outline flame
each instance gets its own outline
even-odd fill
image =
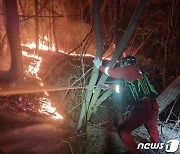
[[[38,81],[39,85],[43,87],[44,86],[44,82],[43,84],[42,80],[38,75],[39,70],[40,72],[40,68],[41,64],[43,61],[41,57],[36,55],[34,52],[34,54],[30,54],[25,51],[22,51],[22,55],[26,57],[34,59],[32,60],[34,61],[30,63],[27,70],[25,71],[33,75]],[[63,119],[62,115],[61,115],[57,112],[55,107],[52,107],[52,103],[51,103],[50,99],[43,97],[45,98],[40,98],[40,102],[42,103],[41,108],[40,110],[39,108],[39,112],[44,113],[48,115],[50,115],[53,117],[51,118],[58,119]],[[42,44],[39,40],[39,49],[48,50],[50,49],[46,46],[45,46],[43,42],[42,41]],[[31,43],[27,44],[21,44],[21,45],[29,47],[31,49],[36,48],[36,44],[34,43]],[[49,95],[47,91],[45,90],[44,89],[44,94],[48,97]],[[52,45],[52,48],[50,48],[53,52],[53,49],[55,52],[55,47],[54,49]]]
[[[22,55],[26,57],[31,58],[34,60],[28,67],[28,70],[25,71],[28,72],[33,75],[39,80],[41,80],[38,75],[38,71],[39,72],[42,61],[42,58],[34,54],[29,54],[25,51],[22,51]]]
[[[39,47],[38,49],[46,51],[50,51],[54,52],[56,51],[54,43],[51,43],[48,37],[47,36],[41,37],[40,35],[39,43]],[[88,53],[84,54],[78,54],[74,52],[73,52],[69,54],[70,53],[63,51],[65,50],[58,50],[59,53],[62,53],[68,55],[75,56],[79,57],[80,56],[90,57],[95,58],[95,56],[91,54],[86,54]],[[36,48],[36,44],[33,42],[29,43],[23,44],[20,45],[25,46],[31,49],[35,49]],[[111,58],[107,58],[103,57],[102,59],[109,60],[111,60]],[[48,45],[48,46],[46,45],[47,43]]]
[[[51,43],[47,36],[42,37],[40,36],[38,47],[39,50],[50,51],[54,52],[55,50],[56,52],[55,45],[52,43]],[[33,42],[29,43],[27,43],[25,44],[21,43],[22,46],[25,46],[31,49],[35,49],[36,48],[36,44]],[[47,44],[49,45],[46,45]]]
[[[22,55],[28,57],[28,58],[32,58],[34,61],[30,64],[29,65],[28,70],[25,71],[28,72],[34,76],[35,76],[36,80],[37,78],[39,82],[39,85],[43,87],[44,85],[44,84],[41,79],[38,75],[39,70],[40,72],[40,67],[43,61],[42,58],[34,53],[35,54],[30,54],[25,51],[22,51]],[[51,101],[47,98],[40,98],[40,102],[42,102],[43,103],[39,112],[43,113],[48,114],[48,113],[53,114],[52,118],[57,119],[63,119],[63,118],[57,111],[56,113],[56,108],[52,107],[51,105]],[[54,52],[55,50],[56,52],[55,46],[50,40],[47,36],[41,37],[42,36],[38,36],[40,37],[38,47],[39,50],[50,51]],[[62,53],[68,55],[80,57],[79,56],[91,57],[94,58],[95,56],[91,54],[78,54],[74,52],[70,53],[70,54],[66,52],[63,50],[58,50],[59,53]],[[20,45],[27,47],[31,49],[35,49],[36,48],[36,44],[34,42],[30,42],[30,43],[23,44],[23,43]],[[44,94],[48,97],[49,95],[47,91],[45,90],[44,89]],[[112,59],[108,58],[103,57],[102,59],[110,60]]]
[[[44,113],[48,115],[50,114],[48,113],[52,114],[52,118],[57,119],[63,119],[63,118],[60,114],[55,111],[56,109],[56,108],[51,106],[51,101],[49,99],[45,98],[40,98],[40,101],[43,103],[40,110],[39,111],[39,112]]]

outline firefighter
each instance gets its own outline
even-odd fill
[[[132,131],[137,128],[143,125],[145,126],[150,136],[150,141],[153,143],[160,143],[159,133],[156,124],[156,120],[158,113],[158,108],[159,110],[158,104],[156,100],[157,95],[158,95],[154,88],[151,84],[143,71],[136,66],[136,61],[135,57],[131,56],[125,56],[127,57],[123,57],[120,61],[120,67],[111,68],[109,67],[102,66],[102,62],[100,59],[96,58],[93,62],[96,67],[102,72],[111,77],[115,79],[119,79],[121,82],[121,86],[120,84],[116,85],[102,84],[104,87],[109,88],[117,92],[122,94],[122,98],[126,100],[129,105],[130,103],[131,109],[131,114],[119,125],[118,129],[118,133],[125,147],[133,154],[138,154],[139,152],[137,148],[137,146],[131,134]]]

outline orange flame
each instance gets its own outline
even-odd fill
[[[41,79],[38,75],[38,73],[40,70],[41,63],[43,62],[42,58],[34,53],[35,54],[29,54],[25,51],[22,51],[22,55],[26,57],[34,59],[33,60],[33,62],[31,63],[26,71],[27,72],[28,72],[34,76],[35,76],[36,80],[37,78],[39,82],[39,85],[43,87],[44,85],[44,84]],[[52,105],[51,101],[47,98],[40,98],[40,102],[42,102],[41,109],[39,109],[39,112],[44,113],[48,115],[53,115],[52,118],[57,119],[63,119],[62,115],[61,115],[57,112],[55,107],[52,107]],[[48,50],[55,51],[54,45],[52,45],[52,48],[48,48],[50,47],[44,45],[44,43],[39,40],[39,49]],[[30,43],[26,44],[21,44],[22,46],[26,46],[32,49],[36,48],[36,44],[34,43]],[[47,96],[49,96],[48,92],[45,90],[44,89],[44,94]],[[49,38],[43,38],[47,40]]]
[[[63,119],[62,115],[61,115],[55,111],[56,109],[56,108],[51,106],[51,101],[49,99],[45,98],[40,98],[40,101],[43,103],[40,110],[39,111],[39,112],[44,113],[48,115],[50,114],[48,113],[53,114],[52,117],[52,118],[57,119]]]
[[[22,54],[27,57],[34,59],[34,61],[30,64],[28,69],[27,72],[28,72],[35,76],[39,81],[39,85],[43,87],[44,85],[44,84],[41,80],[41,79],[38,75],[38,73],[40,70],[41,63],[43,62],[42,58],[38,56],[35,54],[31,54],[31,55],[26,52],[27,51],[22,51]],[[42,98],[39,100],[45,104],[42,104],[41,109],[38,111],[47,114],[48,112],[52,114],[52,113],[54,114],[53,118],[58,119],[63,119],[63,118],[59,113],[55,112],[56,110],[57,109],[51,106],[51,101],[47,98]],[[42,37],[40,36],[39,42],[39,46],[38,44],[40,50],[48,51],[52,51],[52,52],[56,51],[55,46],[49,39],[47,36]],[[93,58],[96,56],[89,54],[78,54],[74,52],[70,54],[66,52],[63,50],[58,50],[59,53],[62,53],[68,55],[80,57],[79,56],[91,57]],[[20,45],[25,46],[31,49],[35,49],[36,48],[36,44],[33,42],[29,43],[23,44]],[[48,96],[50,95],[46,92],[48,91],[44,91],[44,93],[47,97]],[[110,58],[101,58],[103,59],[110,60]],[[48,46],[46,45],[47,43],[48,45]]]

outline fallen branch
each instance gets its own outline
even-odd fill
[[[175,101],[175,99],[180,93],[180,75],[164,90],[164,91],[157,99],[158,105],[159,103],[159,109],[160,107],[159,113],[161,113],[174,99]]]

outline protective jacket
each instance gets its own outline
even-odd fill
[[[119,80],[119,84],[115,83],[118,85],[111,85],[109,88],[116,91],[117,92],[122,92],[123,99],[127,101],[130,104],[135,104],[141,100],[149,96],[152,98],[156,98],[158,95],[158,94],[148,79],[143,71],[137,67],[133,65],[127,65],[129,66],[113,68],[109,68],[101,66],[99,69],[103,72],[110,76],[110,77],[115,78]],[[121,89],[124,89],[122,90],[121,90],[116,86],[120,86]],[[116,81],[117,83],[117,80]]]

